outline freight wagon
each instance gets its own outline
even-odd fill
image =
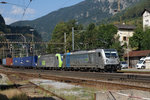
[[[2,65],[4,65],[5,67],[6,63],[6,58],[5,58],[3,59],[2,60]]]
[[[21,57],[13,58],[13,66],[16,67],[22,67],[31,68],[35,68],[37,65],[38,57],[36,56],[31,56],[29,57]]]
[[[2,61],[2,65],[7,66],[12,66],[13,62],[13,59],[11,58],[4,58]]]
[[[11,58],[6,58],[6,66],[12,66],[13,62],[13,59]]]

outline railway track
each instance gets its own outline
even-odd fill
[[[34,90],[35,94],[37,90],[39,90],[46,94],[53,96],[51,97],[46,97],[49,98],[51,100],[67,100],[62,97],[52,92],[45,89],[34,83],[30,81],[29,81],[25,84],[18,83],[18,81],[22,81],[26,80],[26,82],[28,78],[32,78],[27,75],[26,76],[16,73],[11,73],[7,72],[9,73],[5,73],[10,81],[11,81],[14,86],[15,87],[22,93],[26,93],[24,94],[28,95],[29,99],[30,100],[32,97],[29,96],[28,93],[25,92],[24,89],[30,89]],[[36,97],[34,97],[34,100],[36,100]],[[44,98],[43,96],[43,100],[46,100]]]
[[[148,75],[142,74],[144,75],[121,73],[98,73],[80,72],[73,72],[55,71],[43,70],[25,69],[9,69],[9,67],[6,71],[4,67],[4,69],[0,69],[0,73],[4,73],[5,74],[9,73],[12,74],[16,74],[30,77],[46,79],[58,81],[62,82],[73,83],[82,85],[82,84],[86,85],[95,86],[99,86],[101,84],[109,85],[119,87],[135,89],[147,91],[150,91],[150,76]]]

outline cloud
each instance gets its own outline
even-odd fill
[[[16,6],[12,6],[12,9],[11,14],[18,15],[22,14],[24,10],[21,8]]]
[[[25,14],[25,16],[23,16],[24,10],[25,9],[17,6],[12,6],[12,7],[9,12],[8,10],[6,15],[6,11],[5,14],[5,15],[4,19],[6,24],[8,25],[14,22],[25,19],[32,18],[30,17],[34,16],[35,12],[35,10],[31,8],[26,9]],[[5,11],[0,9],[0,12],[2,12],[5,13],[3,12]]]
[[[35,14],[35,10],[30,8],[29,7],[26,11],[26,14]]]
[[[17,21],[17,19],[15,19],[8,17],[4,17],[5,23],[8,25],[12,23]]]
[[[12,6],[12,9],[11,14],[18,15],[20,15],[24,13],[24,9],[20,7],[14,6]],[[30,8],[27,8],[25,12],[25,15],[31,14],[35,14],[35,10]]]
[[[0,9],[0,14],[2,14],[4,12],[3,9]]]

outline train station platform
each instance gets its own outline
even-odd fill
[[[132,73],[149,73],[150,75],[150,69],[138,69],[134,68],[131,68],[127,69],[122,69],[118,72],[124,72],[129,73],[127,72]]]

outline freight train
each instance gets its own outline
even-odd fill
[[[115,71],[120,70],[120,62],[117,51],[114,49],[98,49],[94,50],[86,51],[81,51],[73,52],[62,54],[52,54],[35,56],[25,57],[10,58],[6,58],[2,60],[2,64],[5,66],[14,67],[19,67],[32,68],[43,69],[60,70],[70,70],[74,71],[75,70],[81,70],[98,71]]]

